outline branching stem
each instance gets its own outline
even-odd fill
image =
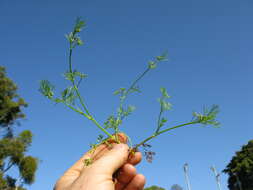
[[[190,122],[183,124],[179,125],[169,128],[163,130],[159,132],[152,135],[145,139],[134,147],[136,149],[147,142],[148,141],[168,131],[178,128],[188,125],[196,124],[199,122],[196,122],[192,121],[194,122]]]
[[[72,69],[72,59],[73,49],[77,46],[84,44],[78,34],[82,29],[84,27],[85,23],[78,18],[75,25],[74,29],[70,34],[66,36],[69,42],[68,63],[69,72],[66,73],[65,78],[70,81],[72,85],[70,88],[66,88],[62,93],[62,98],[54,98],[54,86],[49,83],[49,81],[45,80],[41,81],[41,86],[40,91],[43,95],[57,103],[61,102],[69,108],[79,114],[85,117],[92,122],[104,133],[109,136],[100,143],[110,144],[109,138],[118,143],[120,143],[120,139],[118,137],[119,130],[119,126],[122,122],[122,120],[132,112],[134,108],[133,106],[130,106],[126,109],[123,108],[125,101],[129,94],[133,92],[138,91],[137,83],[152,69],[156,68],[157,64],[162,61],[166,60],[166,53],[160,56],[156,56],[155,60],[148,63],[148,67],[132,82],[129,88],[121,88],[114,94],[120,94],[120,102],[119,109],[117,113],[117,117],[113,115],[109,117],[105,123],[105,127],[99,124],[92,114],[89,111],[85,103],[84,99],[81,95],[79,91],[79,85],[81,81],[85,76],[84,74]],[[218,126],[219,122],[215,119],[217,114],[219,110],[217,105],[215,105],[209,110],[204,109],[204,113],[202,114],[194,112],[193,115],[195,119],[190,122],[186,123],[172,127],[161,130],[161,129],[167,121],[167,120],[162,117],[164,111],[169,110],[172,105],[164,100],[170,97],[169,96],[165,88],[161,88],[162,96],[159,100],[161,106],[160,111],[158,116],[157,127],[154,133],[150,136],[145,139],[131,149],[134,150],[143,145],[148,141],[158,136],[171,130],[185,126],[194,124],[198,124]],[[81,109],[73,105],[75,98],[81,105]],[[4,172],[10,169],[13,166],[8,164],[7,169],[0,168],[0,171]],[[106,130],[108,128],[113,128],[115,133],[114,136]],[[103,137],[98,139],[103,140]],[[129,139],[131,144],[130,138]]]
[[[86,113],[84,113],[71,106],[67,104],[64,104],[67,106],[71,109],[84,116],[90,120],[101,130],[109,137],[112,138],[113,136],[105,129],[100,125],[90,113],[88,110],[88,109],[85,104],[83,99],[79,92],[79,91],[76,85],[75,84],[75,79],[72,79],[71,81],[77,96],[82,106]],[[69,59],[69,72],[72,73],[73,73],[72,66],[72,52],[73,46],[72,48],[72,43],[70,42]]]
[[[126,93],[127,96],[128,94],[133,87],[137,84],[139,80],[141,80],[144,76],[150,69],[149,67],[136,79],[128,89]]]
[[[160,112],[158,118],[157,128],[155,132],[156,135],[159,131],[161,127],[160,125],[161,117],[163,110],[162,111],[162,107],[161,105]]]
[[[88,115],[77,109],[70,105],[65,103],[65,105],[74,111],[84,116],[88,119],[92,121],[97,127],[105,133],[108,137],[113,138],[113,136],[99,124],[95,119],[96,118],[94,118],[90,115]]]
[[[71,81],[77,96],[78,96],[78,100],[79,99],[82,106],[87,114],[90,115],[90,114],[86,106],[85,105],[84,101],[80,94],[76,85],[75,86],[75,82],[73,78]],[[72,73],[73,73],[72,66],[72,53],[73,49],[71,41],[70,43],[69,58],[69,72]]]
[[[73,83],[74,89],[82,106],[87,114],[87,115],[91,116],[91,115],[84,103],[84,101],[79,92],[77,87],[74,83],[73,81]]]
[[[9,162],[7,167],[3,170],[3,173],[7,172],[14,164],[15,163],[11,163]]]
[[[135,80],[127,90],[124,96],[125,96],[123,100],[123,97],[120,101],[120,109],[124,108],[123,107],[124,102],[132,88],[134,88],[137,83],[141,80],[150,69],[150,67],[149,67]],[[123,119],[122,116],[122,114],[118,114],[117,120],[118,119]]]

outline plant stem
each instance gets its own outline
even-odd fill
[[[125,95],[124,99],[121,99],[120,102],[120,106],[119,106],[121,110],[123,107],[124,101],[132,88],[137,84],[139,80],[141,80],[144,76],[150,69],[149,67],[135,80],[127,90],[125,94]],[[117,119],[123,119],[122,116],[122,114],[118,114]]]
[[[84,101],[79,92],[77,87],[74,83],[73,81],[73,85],[76,93],[82,106],[88,115],[91,116],[91,115],[84,103]]]
[[[109,137],[112,138],[114,137],[105,129],[95,120],[96,119],[91,116],[90,120],[100,129]]]
[[[65,105],[74,111],[84,116],[88,119],[90,119],[90,116],[86,114],[72,106],[68,104],[64,103]]]
[[[179,125],[169,128],[163,130],[150,136],[142,141],[134,147],[136,149],[148,141],[168,131],[178,128],[189,125],[195,124],[199,123],[194,121],[193,122],[189,122],[184,124]]]
[[[133,87],[137,84],[140,79],[141,81],[141,77],[142,79],[146,73],[151,69],[149,67],[136,79],[128,89],[126,93],[126,96],[128,94]]]
[[[72,79],[71,81],[75,91],[77,95],[82,106],[87,114],[90,115],[90,114],[86,106],[85,107],[84,101],[80,94],[76,85],[75,86],[75,82],[74,80],[76,79]],[[69,58],[69,72],[72,73],[73,73],[72,68],[72,51],[73,49],[71,41],[70,43]]]
[[[14,164],[15,163],[11,163],[9,162],[7,167],[3,170],[3,173],[7,172]]]
[[[198,122],[192,121],[193,122],[189,122],[184,124],[179,125],[169,128],[163,130],[157,133],[157,135],[159,135],[168,131],[171,130],[185,126],[195,124],[199,123]]]
[[[69,57],[69,72],[72,73],[72,43],[70,43]]]
[[[108,137],[113,138],[113,136],[99,124],[95,119],[96,118],[94,118],[90,115],[88,115],[77,109],[70,105],[65,103],[65,105],[74,111],[84,116],[88,119],[92,121],[97,127],[105,133]]]
[[[112,138],[113,136],[105,129],[100,125],[90,113],[85,105],[83,98],[82,98],[76,85],[75,84],[75,79],[72,79],[71,81],[77,96],[78,96],[78,98],[80,102],[86,113],[86,114],[67,104],[64,105],[66,105],[71,109],[82,115],[83,115],[90,120],[101,130],[109,137]],[[72,68],[72,52],[73,46],[72,48],[72,43],[70,42],[69,59],[69,72],[72,73],[73,73]]]
[[[160,112],[158,118],[157,128],[155,132],[156,135],[159,131],[161,127],[160,124],[161,117],[163,110],[162,109],[162,105],[160,108]]]

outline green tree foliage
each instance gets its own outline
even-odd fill
[[[172,184],[171,190],[183,190],[183,188],[179,185],[178,184],[174,184],[173,186]]]
[[[19,119],[24,118],[25,116],[21,109],[22,107],[26,107],[27,103],[16,93],[17,87],[13,81],[6,76],[5,68],[0,66],[0,130],[0,134],[2,138],[0,138],[0,190],[26,190],[23,187],[24,184],[32,184],[35,179],[35,173],[37,169],[38,161],[37,159],[31,156],[27,156],[26,153],[32,141],[32,134],[28,129],[15,136],[13,132],[12,126],[17,123]],[[10,170],[14,171],[18,171],[16,177],[10,176]],[[14,168],[14,170],[11,169]]]
[[[229,175],[228,182],[228,186],[230,190],[253,190],[253,140],[250,140],[247,145],[242,146],[242,148],[240,151],[236,152],[236,154],[232,159],[223,172],[227,173]]]
[[[0,128],[4,128],[8,130],[9,134],[11,129],[10,127],[21,118],[24,118],[25,116],[23,112],[21,110],[22,107],[26,107],[27,105],[23,98],[22,98],[16,93],[17,87],[17,85],[10,79],[6,76],[5,68],[1,66],[0,67]]]
[[[164,188],[153,185],[153,186],[145,188],[144,190],[166,190]]]

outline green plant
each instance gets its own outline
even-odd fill
[[[252,190],[253,188],[253,139],[249,140],[247,144],[243,145],[240,150],[235,152],[235,154],[230,161],[226,167],[223,171],[224,173],[228,174],[228,189],[231,190]]]
[[[28,185],[32,184],[35,180],[35,174],[37,169],[38,163],[38,159],[34,157],[27,155],[30,146],[32,142],[32,132],[28,130],[25,130],[16,135],[14,134],[15,124],[19,124],[19,120],[26,117],[22,109],[28,105],[25,101],[17,92],[18,87],[7,75],[4,67],[0,66],[0,190],[25,190],[24,185]],[[16,175],[13,172],[16,168],[18,175]]]
[[[22,112],[22,108],[27,106],[27,104],[23,98],[21,98],[17,92],[18,87],[17,86],[11,79],[7,77],[6,72],[4,67],[0,66],[0,126],[1,136],[2,134],[2,129],[4,132],[4,136],[7,137],[11,137],[13,134],[13,128],[14,124],[19,124],[19,120],[23,118],[25,118],[25,114]]]
[[[93,114],[89,110],[86,105],[86,102],[81,94],[79,90],[79,86],[82,80],[87,77],[87,75],[78,71],[73,69],[72,60],[72,54],[74,49],[78,46],[83,45],[83,42],[80,37],[79,34],[85,26],[85,22],[78,18],[76,21],[73,31],[66,35],[66,37],[69,43],[68,70],[64,75],[66,80],[70,81],[70,86],[63,90],[60,97],[55,97],[54,92],[54,87],[48,80],[42,80],[40,84],[40,92],[45,96],[54,102],[63,104],[72,110],[85,117],[96,125],[106,136],[100,135],[98,137],[98,143],[106,143],[108,138],[113,139],[117,142],[119,142],[119,138],[117,134],[121,133],[120,127],[124,119],[131,114],[135,109],[135,107],[131,105],[125,105],[125,101],[130,94],[135,93],[141,93],[137,83],[149,72],[153,70],[162,62],[167,61],[167,54],[165,53],[159,56],[156,56],[153,60],[148,62],[147,67],[131,84],[128,88],[121,88],[115,91],[113,94],[119,96],[119,106],[115,114],[110,115],[103,125],[98,122]],[[217,105],[212,106],[210,109],[204,109],[204,113],[193,113],[193,119],[186,123],[171,127],[165,127],[167,120],[163,116],[166,111],[171,109],[171,104],[167,101],[170,97],[164,87],[160,88],[161,96],[158,100],[160,104],[160,109],[157,121],[157,125],[154,133],[136,145],[135,146],[129,145],[133,148],[131,150],[135,151],[142,146],[144,150],[147,160],[151,161],[154,154],[155,153],[147,150],[151,147],[147,142],[156,137],[171,130],[185,126],[197,124],[217,126],[220,124],[216,120],[216,116],[219,110]],[[96,148],[97,144],[93,144],[91,148]],[[132,144],[129,137],[130,144]]]
[[[166,190],[164,188],[153,185],[153,186],[148,187],[143,190]]]

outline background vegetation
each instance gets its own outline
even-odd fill
[[[23,131],[15,136],[14,129],[15,124],[19,123],[19,119],[25,118],[25,115],[22,111],[22,107],[26,107],[27,103],[17,93],[17,86],[11,79],[7,77],[6,72],[4,67],[0,66],[0,133],[0,174],[0,190],[26,190],[23,186],[25,184],[29,185],[33,183],[35,179],[35,173],[37,169],[38,159],[26,154],[32,142],[32,135],[31,131],[27,130]],[[9,172],[15,168],[16,173],[12,176]]]

